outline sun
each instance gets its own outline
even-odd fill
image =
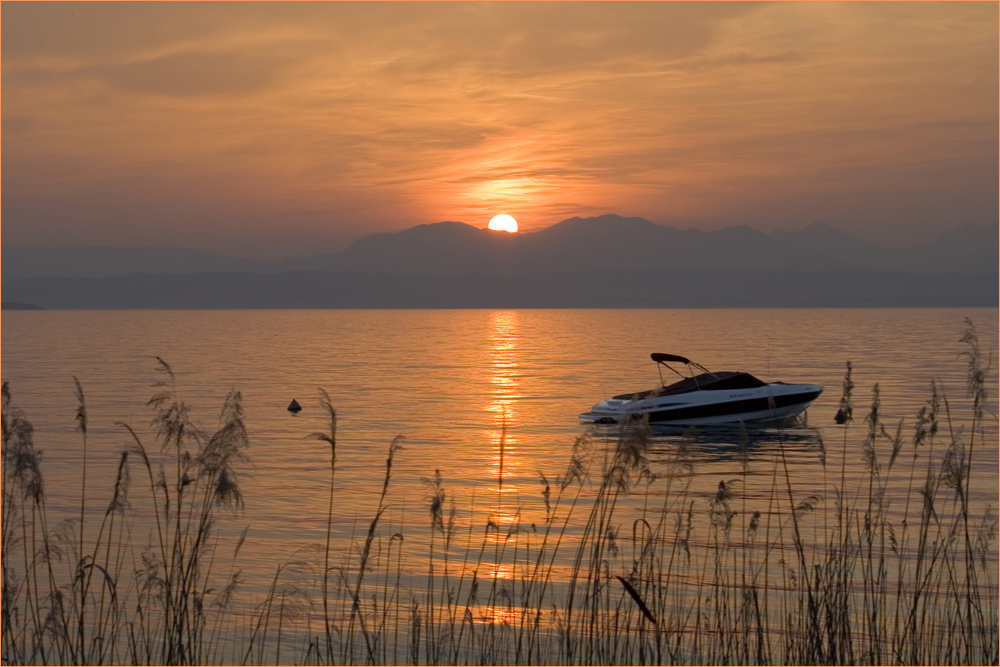
[[[518,231],[518,225],[516,221],[512,216],[505,214],[500,214],[493,217],[490,222],[488,228],[491,230],[505,231],[513,233]]]

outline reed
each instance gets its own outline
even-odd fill
[[[982,354],[974,324],[967,322],[961,339],[967,379],[964,398],[952,400],[936,381],[910,424],[885,424],[880,386],[875,385],[863,424],[855,425],[853,368],[848,362],[838,414],[841,461],[818,440],[822,486],[803,493],[790,474],[792,431],[779,431],[769,459],[755,450],[758,435],[739,430],[738,476],[721,480],[712,495],[701,490],[693,453],[699,433],[692,428],[661,452],[647,423],[632,421],[613,431],[589,432],[575,441],[567,468],[557,477],[539,472],[539,496],[505,504],[501,466],[494,507],[480,525],[474,496],[470,507],[458,507],[440,470],[426,480],[425,523],[407,523],[392,494],[393,462],[404,453],[401,436],[390,442],[377,502],[348,550],[332,543],[336,494],[337,414],[327,393],[319,394],[330,428],[311,436],[330,446],[330,490],[325,541],[280,564],[258,595],[247,594],[241,561],[247,528],[229,553],[219,527],[238,518],[244,500],[239,482],[249,463],[240,392],[230,391],[211,434],[193,423],[170,366],[157,359],[162,379],[149,403],[157,445],[149,447],[130,425],[120,425],[131,443],[120,450],[116,475],[100,525],[87,526],[83,482],[79,518],[54,518],[45,502],[41,452],[35,447],[33,427],[3,383],[2,570],[2,660],[8,664],[271,664],[774,664],[998,664],[997,515],[991,506],[977,516],[968,484],[975,460],[996,431],[986,386],[992,360]],[[77,424],[84,463],[90,435],[83,386],[77,381]],[[767,459],[772,481],[751,493],[751,458],[757,471]],[[846,466],[859,457],[865,473],[849,482]],[[138,522],[151,527],[147,544],[135,530]],[[502,467],[507,426],[499,439]]]

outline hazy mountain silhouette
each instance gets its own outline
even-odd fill
[[[781,269],[848,270],[864,268],[918,272],[997,272],[997,229],[972,224],[950,231],[934,242],[911,250],[886,249],[858,239],[828,224],[816,223],[795,231],[777,231],[766,234],[742,225],[711,231],[672,228],[640,218],[605,215],[588,218],[573,217],[536,232],[511,234],[477,228],[457,221],[420,225],[400,232],[372,234],[357,240],[341,253],[289,258],[274,262],[237,258],[174,247],[111,247],[27,249],[3,247],[3,280],[32,277],[108,277],[137,272],[182,274],[243,272],[272,273],[295,270],[436,275],[545,273],[677,269]]]
[[[975,224],[968,224],[945,233],[933,242],[908,250],[906,262],[910,265],[927,267],[928,271],[997,272],[1000,260],[998,249],[1000,242],[1000,231],[996,226],[991,227]]]
[[[476,228],[458,221],[421,225],[400,232],[366,235],[338,254],[291,258],[275,262],[241,259],[176,248],[3,249],[3,286],[5,299],[53,308],[198,308],[537,307],[995,306],[998,299],[997,229],[976,225],[961,227],[924,246],[907,250],[887,249],[859,240],[830,225],[815,223],[797,231],[766,234],[742,225],[711,231],[666,227],[643,219],[606,215],[592,218],[571,218],[537,232],[512,234]]]
[[[392,273],[442,275],[459,275],[470,272],[502,268],[506,257],[514,255],[522,244],[522,235],[477,228],[464,223],[450,221],[416,226],[397,233],[382,233],[370,235],[357,240],[340,254],[286,259],[273,264],[273,270],[291,270],[356,271],[370,273]]]
[[[599,270],[674,269],[779,269],[848,270],[860,268],[922,272],[997,272],[997,229],[973,224],[957,229],[922,247],[908,250],[887,249],[858,239],[828,224],[815,223],[797,231],[766,234],[743,225],[712,231],[676,228],[655,224],[642,218],[607,215],[588,218],[574,217],[535,232],[511,234],[476,228],[456,221],[416,226],[402,232],[364,236],[339,254],[285,259],[272,265],[273,270],[308,270],[457,275],[476,271],[493,274],[526,273],[570,273]]]
[[[641,218],[624,218],[614,214],[591,218],[571,218],[536,232],[511,234],[476,228],[462,223],[451,222],[423,225],[395,234],[377,234],[360,239],[340,254],[283,260],[274,266],[286,270],[357,271],[375,273],[407,273],[429,275],[459,275],[475,271],[493,274],[528,273],[575,273],[579,271],[694,268],[840,268],[842,264],[806,249],[789,247],[747,227],[734,227],[708,232],[693,229],[683,230],[655,224]]]
[[[805,227],[794,231],[776,230],[769,235],[774,239],[795,250],[806,252],[817,252],[846,266],[865,267],[897,267],[905,264],[905,259],[899,250],[885,248],[860,240],[833,226],[822,222],[815,222]]]
[[[854,272],[803,270],[680,270],[662,270],[496,275],[474,273],[458,276],[403,275],[350,272],[293,271],[275,274],[229,273],[177,275],[165,274],[136,274],[107,278],[34,278],[9,281],[4,285],[4,297],[39,304],[51,309],[237,309],[324,308],[634,308],[657,307],[987,307],[997,305],[998,287],[996,274],[913,274],[862,269]]]
[[[185,273],[259,271],[267,268],[267,263],[260,260],[237,258],[178,247],[160,246],[137,246],[127,247],[109,246],[34,248],[21,248],[4,246],[2,250],[3,279],[34,277],[108,277],[138,272],[187,274]]]

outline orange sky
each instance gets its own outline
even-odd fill
[[[268,258],[337,250],[360,235],[449,219],[485,226],[494,213],[511,213],[526,232],[571,216],[617,213],[677,226],[710,229],[736,224],[790,230],[819,219],[884,245],[912,245],[965,222],[998,223],[998,3],[534,3],[2,3],[3,242],[10,245],[166,244]]]

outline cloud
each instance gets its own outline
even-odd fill
[[[14,116],[10,116],[4,115],[2,119],[2,131],[3,135],[8,136],[20,134],[26,132],[30,129],[32,124],[29,118]]]
[[[793,224],[796,215],[815,220],[834,201],[842,220],[884,218],[887,229],[916,214],[904,200],[907,183],[916,182],[945,202],[971,191],[945,176],[956,170],[997,164],[997,6],[989,3],[144,3],[12,3],[4,7],[2,30],[4,93],[4,196],[8,238],[98,230],[84,205],[103,210],[100,229],[167,237],[169,230],[210,224],[220,239],[232,228],[250,228],[275,251],[265,220],[321,236],[325,217],[330,238],[445,219],[485,220],[498,205],[515,212],[525,230],[585,211],[610,211],[711,226],[752,213],[763,224]],[[990,203],[977,203],[983,217],[996,216],[995,182]],[[164,222],[142,226],[143,207],[172,214],[147,216]],[[895,194],[876,205],[866,193],[880,189]]]
[[[243,95],[270,89],[287,69],[288,63],[251,53],[185,53],[167,56],[144,62],[89,67],[78,71],[77,75],[97,77],[116,89],[170,96],[224,96]]]

